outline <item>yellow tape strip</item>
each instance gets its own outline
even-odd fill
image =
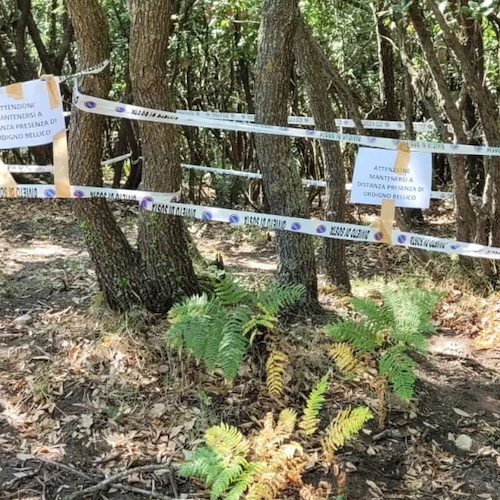
[[[6,92],[8,97],[14,99],[18,100],[22,100],[23,98],[23,88],[22,83],[16,83],[6,87]]]
[[[47,90],[48,92],[51,109],[58,107],[61,103],[60,93],[57,81],[56,80],[53,75],[45,75],[41,77],[41,80],[46,82]]]
[[[370,226],[377,230],[381,233],[381,237],[377,241],[381,243],[391,244],[392,240],[391,238],[395,216],[395,199],[383,199],[381,205],[381,216]]]
[[[401,142],[397,147],[397,152],[394,169],[394,173],[403,174],[408,173],[411,150],[406,142]]]
[[[0,186],[3,190],[5,198],[17,198],[17,184],[15,180],[2,160],[0,160]]]
[[[56,193],[57,198],[70,198],[69,160],[68,153],[66,131],[62,130],[54,136],[53,141],[54,178]]]

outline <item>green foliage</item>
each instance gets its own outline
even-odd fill
[[[412,350],[425,354],[427,347],[427,339],[426,335],[435,332],[429,317],[443,294],[418,289],[393,291],[387,288],[383,292],[383,303],[380,305],[369,299],[353,299],[352,303],[355,310],[363,316],[359,322],[343,321],[326,327],[326,332],[338,343],[331,353],[341,370],[353,376],[359,367],[360,356],[370,354],[378,361],[380,374],[386,376],[396,394],[404,400],[410,400],[413,396],[413,388],[416,380],[413,361],[406,352]],[[352,352],[347,352],[346,346],[352,346]]]
[[[195,452],[193,456],[179,468],[179,475],[200,479],[211,492],[211,499],[238,500],[245,493],[247,499],[258,500],[278,498],[279,493],[292,486],[311,491],[312,487],[303,483],[302,476],[306,465],[312,458],[295,439],[297,412],[286,407],[280,414],[276,423],[272,413],[267,414],[260,430],[246,438],[237,428],[223,424],[209,428],[205,433],[205,444]],[[332,422],[325,433],[322,445],[328,459],[333,458],[333,453],[359,432],[364,424],[372,417],[370,410],[365,407],[343,410]],[[303,415],[317,419],[324,401],[324,397],[328,384],[328,376],[324,376],[317,384],[309,396]],[[302,499],[323,498],[319,496],[301,496]]]
[[[181,465],[178,472],[182,477],[192,477],[202,480],[207,487],[211,488],[211,499],[215,500],[223,496],[230,499],[237,499],[249,485],[258,464],[247,462],[245,457],[248,452],[248,444],[242,434],[234,427],[222,424],[208,429],[205,434],[206,446],[199,448],[190,460]]]
[[[188,298],[173,307],[170,312],[171,325],[166,334],[167,343],[181,348],[185,347],[195,358],[204,362],[208,370],[212,371],[219,367],[227,380],[233,380],[237,374],[248,346],[260,330],[272,330],[277,324],[279,312],[302,298],[305,288],[300,285],[281,286],[273,285],[258,292],[249,292],[227,274],[215,278],[213,296],[205,294]]]
[[[316,431],[319,423],[319,414],[323,406],[325,399],[325,394],[328,388],[328,375],[324,375],[318,382],[315,387],[311,392],[307,400],[302,419],[299,425],[306,435],[311,435]]]
[[[334,420],[330,424],[325,432],[325,436],[322,441],[322,446],[327,458],[332,459],[334,454],[339,448],[343,447],[346,441],[358,434],[366,422],[368,422],[373,416],[369,408],[363,406],[354,408],[350,407],[340,412]]]

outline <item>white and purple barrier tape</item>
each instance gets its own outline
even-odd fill
[[[170,112],[115,102],[82,94],[75,88],[74,97],[74,104],[77,108],[86,112],[119,118],[123,118],[160,123],[173,124],[233,131],[238,131],[255,133],[336,141],[366,146],[395,150],[403,141],[395,139],[304,129],[288,127],[212,119],[205,118],[201,116],[182,115]],[[500,156],[500,147],[453,144],[424,141],[405,141],[412,151],[482,156]]]
[[[163,203],[168,203],[179,198],[181,193],[162,193],[98,187],[78,186],[70,186],[71,199],[104,198],[110,200],[136,201],[142,206],[153,200]],[[40,184],[42,185],[18,184],[15,193],[16,198],[31,199],[56,199],[56,195],[55,185]],[[6,195],[11,194],[12,188],[0,188],[0,198],[6,198]]]
[[[255,114],[232,113],[185,110],[177,110],[177,114],[189,116],[200,116],[211,119],[245,122],[255,122]],[[377,130],[389,130],[404,131],[406,128],[405,122],[401,121],[381,120],[362,120],[362,124],[366,129]],[[294,125],[315,126],[314,117],[289,116],[287,124]],[[416,132],[431,132],[436,130],[436,125],[432,122],[414,122],[413,127]],[[345,128],[355,128],[355,122],[350,119],[340,118],[335,120],[335,126]]]
[[[368,243],[378,243],[383,236],[377,229],[367,226],[273,215],[235,210],[183,204],[177,203],[160,203],[151,200],[141,204],[141,208],[157,213],[197,219],[204,221],[215,221],[229,224],[233,226],[254,226],[274,230],[281,230],[329,238],[363,242]],[[394,230],[391,237],[393,245],[464,256],[500,260],[500,248],[491,247],[435,237],[422,235]]]
[[[180,193],[161,193],[82,186],[71,186],[71,199],[104,198],[112,200],[138,201],[141,208],[157,213],[198,219],[204,221],[216,221],[230,224],[234,226],[253,226],[275,230],[282,230],[328,238],[374,243],[381,241],[382,235],[377,229],[367,226],[282,216],[177,203]],[[415,248],[449,254],[500,260],[500,248],[491,247],[394,230],[392,234],[392,245]],[[54,185],[18,185],[15,193],[18,198],[38,198],[50,200],[57,199]],[[0,199],[11,193],[10,188],[0,188]]]
[[[187,164],[181,164],[182,168],[191,170],[204,171],[212,174],[237,176],[247,178],[258,179],[262,179],[262,173],[247,172],[203,166]],[[53,166],[7,165],[9,172],[14,173],[53,173]],[[453,193],[447,192],[431,191],[431,199],[445,200],[453,198]],[[327,182],[320,180],[302,179],[303,186],[311,186],[325,188]],[[109,165],[131,158],[131,153],[104,161],[100,164],[105,165]],[[353,184],[347,183],[345,188],[350,191]]]
[[[255,115],[251,114],[235,113],[209,112],[205,111],[179,110],[176,113],[193,116],[204,116],[208,118],[234,121],[251,122],[255,122]],[[363,125],[366,129],[381,130],[393,130],[404,131],[406,127],[406,123],[402,121],[382,120],[362,120]],[[65,77],[61,77],[63,81],[72,78],[101,73],[109,64],[109,60],[106,60],[101,63],[71,75]],[[418,132],[431,132],[437,129],[433,122],[413,122],[413,129]],[[314,119],[310,117],[290,116],[288,122],[289,124],[314,126]],[[355,128],[354,120],[341,118],[335,120],[335,124],[339,127],[350,128]],[[66,112],[64,116],[68,116],[72,113]]]

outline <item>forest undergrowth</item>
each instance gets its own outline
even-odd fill
[[[315,435],[298,434],[296,441],[307,454],[302,476],[312,495],[329,490],[332,499],[340,478],[345,478],[347,499],[496,499],[500,490],[500,390],[499,385],[500,295],[462,272],[446,256],[423,268],[404,249],[352,244],[347,249],[353,276],[353,296],[380,301],[384,288],[433,290],[444,294],[431,318],[437,332],[429,337],[429,355],[411,353],[417,376],[414,398],[406,403],[390,394],[384,430],[373,417],[358,434],[335,453],[335,466],[328,465],[323,456],[321,441],[328,424],[343,410],[350,407],[367,407],[377,416],[377,395],[359,380],[344,377],[329,355],[332,343],[323,328],[339,319],[354,319],[350,298],[322,280],[320,287],[324,315],[288,318],[277,347],[289,359],[283,371],[283,390],[270,397],[263,352],[267,351],[270,338],[258,334],[232,383],[226,383],[220,374],[210,375],[202,364],[166,344],[167,319],[137,310],[119,316],[103,307],[79,230],[66,203],[2,201],[3,218],[0,225],[0,499],[84,498],[78,493],[126,467],[133,471],[90,494],[86,498],[142,499],[148,491],[155,498],[209,498],[201,482],[178,476],[176,469],[204,444],[204,431],[223,422],[249,437],[260,430],[269,412],[276,418],[286,408],[301,415],[309,393],[326,373],[328,382]],[[250,290],[269,285],[276,265],[272,239],[264,231],[231,229],[218,225],[193,224],[190,231],[203,256],[210,262],[221,253],[227,270]],[[446,236],[449,211],[427,213],[431,233]],[[135,207],[113,206],[131,238],[135,238]],[[278,498],[298,498],[300,488],[291,483]],[[356,214],[365,224],[370,214]]]

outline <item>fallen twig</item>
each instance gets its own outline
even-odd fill
[[[97,479],[90,476],[74,468],[58,462],[51,461],[51,460],[36,456],[32,459],[60,469],[64,470],[73,474],[89,482],[94,483]]]
[[[67,500],[72,500],[98,492],[113,486],[113,484],[130,475],[135,473],[148,472],[152,472],[162,470],[168,471],[168,467],[164,464],[153,464],[151,465],[141,466],[126,470],[119,473],[115,474],[92,486],[72,494],[67,497]],[[168,497],[164,497],[167,498],[172,499]]]
[[[147,496],[151,498],[154,498],[162,500],[175,500],[173,498],[163,494],[156,492],[135,487],[121,483],[117,484],[111,484],[110,486],[114,488]]]

